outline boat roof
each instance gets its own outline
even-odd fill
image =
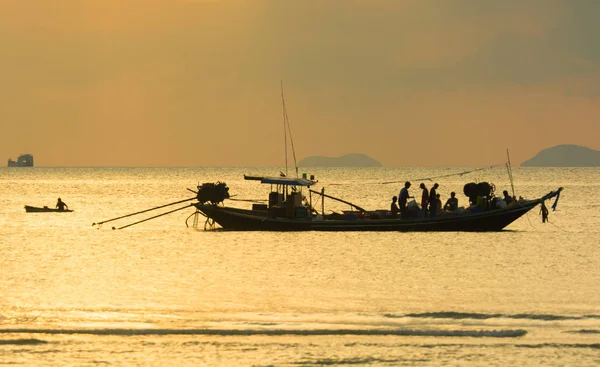
[[[259,180],[263,184],[271,184],[293,186],[301,186],[308,187],[312,185],[316,184],[316,182],[305,178],[279,177],[266,177],[248,176],[244,175],[245,180]]]

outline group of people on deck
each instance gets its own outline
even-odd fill
[[[428,190],[424,183],[420,183],[420,187],[422,190],[421,207],[425,214],[425,216],[434,217],[440,214],[442,210],[440,195],[436,192],[440,185],[436,183]],[[415,198],[408,193],[411,184],[408,180],[400,191],[398,197],[394,196],[392,199],[391,210],[395,216],[399,211],[402,218],[408,218],[407,209],[408,198]],[[452,192],[450,197],[443,206],[443,210],[450,211],[456,211],[458,208],[458,200],[454,191]]]
[[[442,208],[440,196],[437,192],[440,184],[436,183],[429,189],[422,182],[419,186],[422,191],[421,200],[421,209],[424,216],[434,217],[443,212],[454,212],[458,210],[458,200],[455,192],[451,192],[450,196]],[[402,218],[407,218],[414,215],[408,215],[408,199],[414,198],[414,196],[410,196],[408,191],[412,184],[408,180],[400,191],[399,195],[392,198],[391,211],[394,216],[399,212]],[[488,199],[478,197],[476,198],[470,198],[470,206],[468,210],[486,210]],[[503,190],[503,199],[498,198],[504,207],[513,205],[517,202],[515,198],[509,195],[507,190]],[[479,203],[480,198],[486,205]]]

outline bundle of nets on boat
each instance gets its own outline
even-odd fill
[[[217,204],[221,202],[230,197],[229,193],[229,189],[226,184],[221,182],[215,183],[204,183],[198,187],[198,191],[197,196],[198,201],[203,204],[209,202],[213,204]]]

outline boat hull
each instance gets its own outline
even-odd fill
[[[72,212],[74,211],[70,209],[60,210],[56,208],[41,207],[37,207],[29,206],[25,205],[25,211],[29,213],[45,213],[50,212],[63,213]]]
[[[457,231],[480,232],[500,231],[540,203],[541,199],[525,201],[509,208],[490,210],[478,213],[446,214],[431,218],[402,219],[398,218],[386,219],[330,219],[318,220],[314,217],[303,219],[290,219],[278,217],[269,217],[269,212],[238,209],[214,205],[196,204],[197,209],[207,217],[213,220],[225,230],[253,231],[393,231],[408,232],[419,231],[444,232]]]

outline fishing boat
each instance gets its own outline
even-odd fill
[[[560,196],[561,188],[532,200],[517,200],[511,205],[492,205],[498,200],[489,194],[485,199],[489,205],[487,209],[475,208],[452,212],[443,212],[433,217],[427,217],[414,210],[412,215],[404,219],[387,210],[377,210],[369,211],[342,199],[325,194],[324,189],[316,191],[309,188],[317,182],[306,178],[264,177],[244,176],[249,180],[258,180],[262,184],[271,185],[272,190],[269,194],[268,204],[253,204],[252,209],[243,209],[225,206],[223,202],[229,198],[228,189],[224,183],[213,184],[209,183],[198,187],[197,203],[193,204],[199,213],[207,218],[205,226],[214,227],[215,222],[224,230],[247,231],[399,231],[403,232],[416,231],[460,231],[479,232],[500,231],[538,205],[552,198]],[[325,206],[325,198],[351,205],[352,210],[339,213],[333,212],[326,215]],[[313,207],[313,196],[320,196],[320,203]],[[303,197],[301,188],[308,188],[309,198]],[[219,190],[214,189],[220,186]]]
[[[52,212],[64,213],[67,212],[73,212],[73,210],[69,209],[65,209],[61,210],[57,208],[50,208],[46,206],[42,207],[37,207],[25,205],[25,211],[29,213],[33,213]]]
[[[91,224],[99,227],[106,223],[189,201],[194,201],[182,207],[119,227],[112,227],[112,229],[122,229],[191,207],[195,207],[195,212],[186,219],[186,226],[190,218],[194,218],[192,226],[197,228],[200,216],[206,217],[204,229],[214,229],[218,226],[225,230],[242,231],[397,231],[403,232],[416,231],[426,232],[451,231],[464,231],[477,232],[500,231],[538,205],[545,207],[545,201],[555,197],[558,201],[562,187],[532,200],[521,199],[502,204],[494,195],[495,186],[484,183],[468,183],[464,189],[471,202],[479,203],[463,210],[448,212],[444,211],[434,217],[425,216],[423,211],[416,203],[410,208],[404,218],[397,214],[386,210],[367,210],[353,203],[326,194],[323,187],[319,192],[310,188],[317,183],[312,175],[309,179],[305,174],[299,177],[291,131],[283,94],[283,82],[281,88],[285,141],[285,173],[281,172],[279,177],[244,176],[244,180],[253,180],[272,187],[267,199],[261,203],[251,200],[232,198],[229,194],[229,188],[224,182],[206,183],[197,186],[197,190],[187,189],[197,196]],[[339,212],[325,211],[325,198],[349,205],[351,210]],[[288,177],[287,143],[289,133],[296,171],[296,177]],[[227,199],[232,200],[253,202],[252,209],[246,209],[223,205]],[[512,174],[509,157],[507,167],[512,187]]]
[[[448,212],[444,211],[433,217],[425,216],[424,211],[415,203],[404,218],[387,210],[377,210],[369,211],[348,201],[325,194],[324,188],[319,191],[312,190],[311,186],[315,185],[314,177],[307,178],[305,174],[298,178],[298,165],[296,164],[296,178],[287,177],[287,142],[289,134],[294,160],[296,159],[289,121],[283,94],[283,82],[281,88],[285,139],[285,162],[286,172],[277,177],[243,176],[247,180],[254,180],[271,186],[267,204],[253,204],[252,209],[243,209],[221,205],[224,201],[230,198],[227,185],[223,183],[205,183],[197,188],[197,202],[192,204],[197,210],[193,226],[197,226],[199,213],[206,217],[205,228],[214,228],[216,224],[226,230],[269,231],[443,231],[500,231],[538,205],[544,205],[545,200],[560,196],[561,188],[532,200],[516,200],[511,203],[502,205],[494,194],[495,186],[485,183],[468,183],[464,188],[465,195],[469,197],[471,202],[479,204],[464,210]],[[349,205],[352,209],[348,211],[327,213],[325,209],[325,198]],[[507,168],[512,187],[512,171],[507,149]],[[313,202],[314,194],[320,199],[320,207]],[[308,196],[303,195],[302,189],[308,190]]]

